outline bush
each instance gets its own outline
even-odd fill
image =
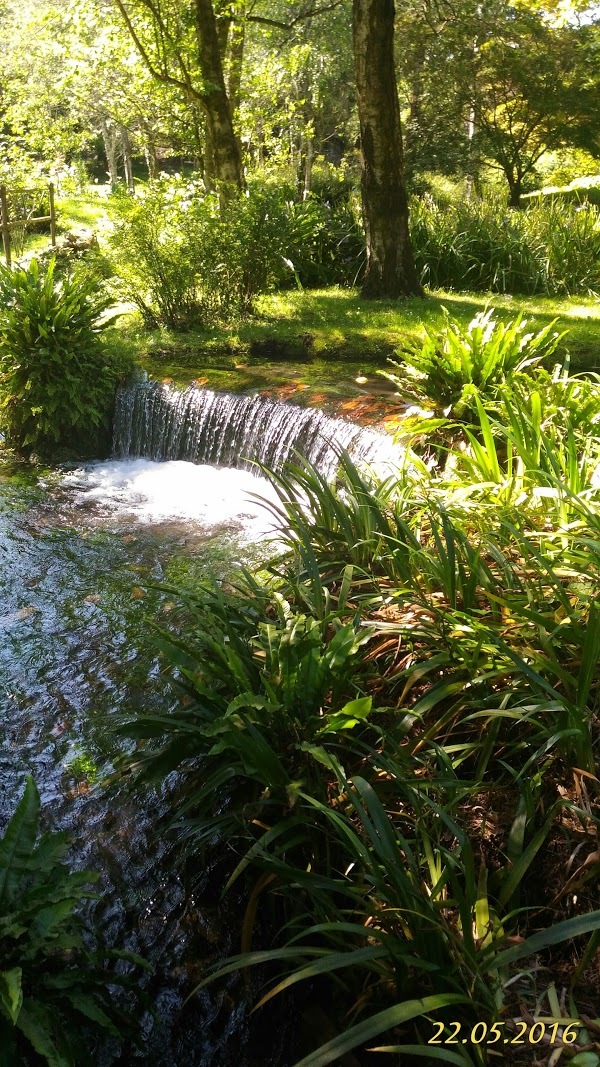
[[[512,322],[500,323],[493,318],[493,309],[478,313],[465,329],[444,307],[445,324],[441,330],[426,328],[424,342],[416,341],[402,351],[403,364],[391,362],[401,373],[389,373],[384,375],[396,384],[401,395],[428,403],[439,414],[465,420],[477,415],[477,399],[485,403],[496,398],[499,390],[513,376],[553,354],[562,338],[554,329],[555,321],[536,333],[528,332],[527,322],[520,313]]]
[[[181,707],[160,717],[142,714],[124,728],[142,743],[130,759],[133,768],[160,781],[176,768],[183,778],[172,805],[185,856],[210,864],[211,854],[226,866],[226,885],[247,888],[241,955],[208,968],[205,983],[257,964],[272,966],[261,1003],[303,982],[341,1034],[301,1063],[329,1062],[351,1049],[383,1044],[401,1057],[430,1056],[431,1021],[493,1024],[536,1015],[554,1023],[561,1013],[553,978],[570,987],[569,1018],[597,1012],[597,1001],[588,999],[589,975],[600,926],[592,883],[598,872],[594,725],[599,699],[600,635],[599,382],[522,366],[555,342],[549,331],[530,339],[521,320],[498,329],[489,312],[465,334],[446,328],[479,383],[472,426],[444,423],[449,460],[443,469],[425,466],[411,450],[399,475],[381,482],[342,457],[335,486],[305,464],[273,476],[284,551],[256,578],[246,577],[228,598],[220,589],[184,594],[194,626],[161,644],[184,692]],[[578,846],[587,859],[558,885],[555,872]],[[571,787],[574,775],[590,782],[578,796]],[[261,931],[265,947],[251,948]]]
[[[111,210],[117,221],[111,240],[114,271],[123,284],[126,296],[138,307],[147,326],[152,328],[160,324],[175,329],[189,328],[206,320],[206,311],[199,292],[199,256],[198,237],[188,210],[186,191],[180,184],[171,186],[165,178],[147,187],[143,197],[136,198],[115,192],[111,198]]]
[[[257,296],[272,289],[289,285],[353,284],[364,257],[364,240],[350,208],[343,205],[336,208],[313,197],[301,203],[286,198],[286,192],[266,183],[252,185],[248,193],[233,200],[220,211],[217,196],[204,194],[196,184],[164,179],[149,185],[143,197],[116,196],[112,202],[117,221],[112,241],[114,269],[123,282],[127,296],[137,305],[149,327],[164,325],[178,330],[222,320],[229,321],[252,314]]]
[[[227,203],[221,212],[211,211],[207,214],[203,205],[198,205],[198,221],[200,225],[200,281],[218,318],[227,319],[250,315],[253,311],[256,297],[280,285],[289,273],[286,256],[288,222],[285,206],[277,192],[254,188],[246,195]]]
[[[52,259],[44,271],[34,258],[27,268],[0,268],[0,387],[2,398],[2,425],[8,444],[25,453],[48,453],[64,447],[89,455],[100,453],[108,443],[115,390],[120,377],[130,368],[122,357],[111,356],[101,342],[100,333],[108,323],[105,316],[111,301],[100,288],[97,280],[83,268],[57,278],[55,271],[56,261]]]
[[[44,1061],[51,1067],[73,1067],[89,1060],[89,1030],[99,1030],[118,1038],[133,1030],[133,1018],[117,1008],[108,987],[134,985],[105,964],[108,958],[125,959],[146,966],[145,962],[130,954],[103,950],[92,951],[85,945],[86,926],[79,912],[83,901],[95,896],[87,888],[98,876],[90,871],[71,872],[61,861],[70,844],[65,833],[45,833],[38,839],[40,800],[34,781],[29,777],[22,797],[0,841],[0,1060],[7,1065]]]
[[[284,204],[274,192],[267,191],[239,197],[220,210],[217,195],[205,195],[195,183],[184,183],[180,180],[163,179],[150,185],[142,198],[116,197],[113,204],[118,220],[112,240],[116,272],[125,284],[127,295],[138,306],[148,326],[165,325],[174,329],[185,329],[219,320],[228,320],[251,313],[256,297],[280,282],[289,270],[284,261],[286,222]]]

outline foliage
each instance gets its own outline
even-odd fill
[[[123,281],[127,295],[140,309],[147,325],[183,329],[216,321],[228,321],[251,314],[258,295],[285,284],[313,285],[337,280],[351,285],[359,269],[363,243],[357,225],[347,207],[335,209],[315,198],[297,204],[268,183],[255,183],[247,194],[220,208],[217,196],[204,194],[197,184],[166,178],[150,184],[138,200],[123,195],[112,198],[118,220],[112,240],[115,269]]]
[[[32,1062],[31,1055],[53,1067],[75,1067],[89,1052],[89,1032],[96,1030],[117,1037],[133,1030],[133,1018],[117,1007],[108,987],[133,986],[133,982],[106,965],[108,960],[126,959],[145,966],[141,960],[129,954],[87,947],[85,922],[79,913],[82,903],[95,895],[87,888],[98,876],[89,870],[72,872],[61,862],[70,844],[67,834],[45,832],[38,838],[40,803],[34,780],[28,777],[22,797],[0,841],[0,1061],[7,1065]]]
[[[0,268],[0,383],[2,395],[2,423],[8,442],[22,452],[47,452],[62,446],[77,449],[85,454],[94,454],[106,445],[115,389],[119,379],[129,368],[123,361],[112,357],[103,347],[99,335],[107,324],[106,313],[110,303],[95,277],[84,269],[56,278],[54,258],[43,270],[34,258],[27,267]]]
[[[226,867],[227,887],[244,884],[247,895],[241,955],[211,968],[205,982],[256,964],[274,974],[260,1003],[306,982],[330,1016],[345,1021],[338,1035],[301,1063],[327,1063],[353,1048],[371,1048],[380,1034],[386,1051],[427,1057],[432,1019],[507,1023],[520,1016],[562,1017],[552,974],[570,968],[570,1018],[587,999],[585,972],[593,957],[600,923],[591,888],[597,869],[593,730],[599,704],[599,555],[600,383],[522,367],[524,334],[518,321],[494,338],[505,338],[513,372],[484,406],[476,394],[471,428],[438,419],[447,457],[444,466],[428,466],[409,448],[401,471],[382,482],[341,455],[337,485],[332,486],[305,463],[273,476],[284,549],[261,580],[245,574],[230,599],[219,590],[185,594],[195,628],[161,645],[185,692],[181,708],[163,717],[141,715],[123,728],[140,742],[132,765],[159,780],[176,768],[185,776],[173,814],[187,857],[217,850],[226,836],[235,853]],[[580,845],[583,860],[560,885],[550,873]],[[254,951],[258,909],[279,932]],[[460,1052],[464,1066],[488,1062],[482,1049]],[[407,425],[403,436],[417,442],[425,427]]]
[[[492,309],[479,313],[465,328],[444,309],[445,323],[441,330],[426,329],[424,343],[414,342],[402,352],[403,364],[393,363],[399,372],[384,375],[396,384],[401,395],[427,401],[437,413],[467,420],[476,413],[477,397],[485,403],[494,398],[513,376],[552,356],[562,339],[554,329],[555,321],[537,332],[531,332],[521,313],[511,322],[497,322]]]
[[[160,323],[175,329],[188,327],[203,320],[205,313],[198,287],[198,255],[197,236],[187,210],[189,203],[181,186],[171,190],[165,181],[150,186],[143,198],[135,199],[113,194],[111,206],[116,219],[115,231],[111,243],[115,258],[114,269],[122,280],[126,296],[136,304],[143,316],[146,325],[151,327]]]
[[[124,284],[127,297],[138,305],[147,324],[181,329],[217,321],[229,321],[252,312],[258,295],[278,287],[352,286],[361,281],[365,263],[364,236],[352,205],[332,205],[314,196],[296,202],[285,188],[255,180],[248,196],[234,201],[220,214],[215,197],[203,195],[197,184],[166,178],[148,187],[142,198],[116,197],[112,200],[118,220],[112,243],[115,269]],[[412,199],[411,229],[416,261],[422,281],[431,288],[548,295],[591,294],[600,289],[600,217],[598,208],[586,202],[569,204],[554,198],[542,198],[520,212],[509,210],[499,198],[482,201],[455,197],[440,205],[427,194]]]
[[[551,295],[586,294],[600,290],[600,210],[591,204],[566,204],[555,198],[541,198],[522,212],[509,210],[501,200],[459,200],[453,204],[440,207],[429,197],[412,201],[411,228],[416,260],[423,283],[432,288]]]

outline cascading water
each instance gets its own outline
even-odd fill
[[[260,397],[218,393],[191,386],[182,391],[162,383],[147,382],[121,388],[117,396],[115,412],[113,448],[116,456],[125,458],[142,456],[156,460],[186,460],[198,464],[249,469],[257,462],[276,470],[299,454],[307,459],[326,477],[334,476],[340,449],[346,449],[353,461],[386,472],[402,463],[402,452],[386,434],[329,416],[320,411]]]

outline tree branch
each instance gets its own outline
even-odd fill
[[[245,21],[273,27],[285,30],[292,30],[300,21],[320,15],[341,6],[344,0],[333,0],[329,3],[321,6],[311,6],[306,10],[302,12],[289,22],[285,22],[259,15],[245,15]],[[237,20],[234,14],[232,19]]]
[[[164,84],[170,85],[183,91],[188,98],[197,103],[205,104],[204,98],[193,86],[186,71],[184,69],[184,81],[174,77],[165,70],[161,71],[155,67],[132,22],[123,0],[116,0],[117,6],[124,20],[130,35],[143,61],[152,77]],[[150,8],[152,15],[156,18],[156,12],[152,5],[145,4]],[[164,28],[158,19],[161,33]]]

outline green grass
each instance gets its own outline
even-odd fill
[[[360,370],[369,380],[366,388],[384,390],[384,380],[376,374],[403,345],[422,336],[426,326],[443,325],[442,306],[465,325],[490,303],[497,309],[499,319],[511,319],[522,309],[536,331],[556,318],[558,331],[570,331],[561,348],[561,354],[569,350],[572,370],[592,370],[600,368],[600,308],[593,298],[564,299],[507,297],[436,292],[426,299],[376,303],[363,301],[355,291],[332,288],[323,290],[285,291],[261,298],[255,318],[232,325],[179,334],[164,329],[145,331],[136,313],[125,314],[111,334],[118,343],[127,345],[152,377],[168,377],[180,384],[204,377],[211,388],[236,390],[296,382],[320,393],[351,391]]]
[[[600,203],[600,174],[594,174],[575,179],[568,184],[562,186],[548,185],[524,195],[523,199],[527,204],[546,196],[559,198],[564,201],[580,203],[586,200],[595,204]]]
[[[58,239],[63,234],[76,230],[85,229],[102,233],[110,224],[106,196],[91,191],[84,195],[62,196],[58,195],[56,199],[57,227]],[[25,237],[24,246],[24,255],[29,256],[47,251],[51,246],[49,224],[45,224],[45,231],[41,233],[34,223]]]
[[[108,219],[106,197],[98,194],[94,196],[86,195],[62,197],[57,198],[58,225],[61,230],[66,231],[78,227],[88,227],[92,229],[101,229],[105,226]]]
[[[196,378],[207,378],[209,386],[219,389],[263,389],[295,381],[325,395],[355,391],[354,379],[362,372],[369,380],[366,388],[372,390],[382,383],[376,372],[387,366],[387,359],[406,343],[421,337],[426,326],[442,325],[442,305],[464,325],[489,304],[497,309],[499,318],[511,319],[522,309],[536,331],[557,317],[557,329],[570,331],[563,347],[570,351],[572,370],[600,369],[600,308],[595,298],[548,298],[435,291],[426,300],[412,299],[402,302],[364,302],[354,290],[332,289],[282,291],[259,299],[254,319],[177,335],[165,329],[150,331],[143,329],[138,314],[127,310],[112,333],[113,344],[129,349],[153,377],[169,377],[181,385]],[[102,233],[110,224],[108,200],[92,186],[84,195],[58,197],[59,233],[85,227]],[[27,238],[27,252],[37,252],[49,247],[49,235],[32,233]]]

